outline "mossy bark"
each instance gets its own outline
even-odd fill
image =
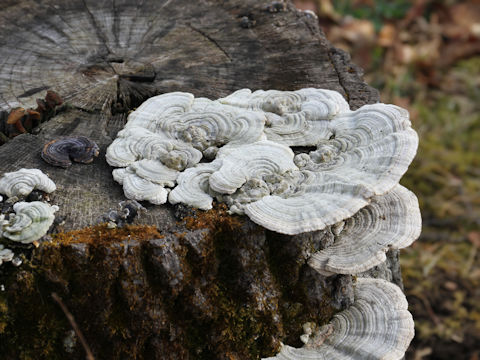
[[[65,221],[55,227],[52,241],[43,242],[37,249],[14,249],[25,254],[23,265],[2,264],[0,270],[0,354],[1,359],[79,359],[85,357],[84,350],[66,317],[50,294],[57,293],[73,315],[97,359],[256,359],[274,354],[281,342],[298,346],[303,322],[327,323],[335,312],[349,305],[352,299],[352,276],[321,277],[305,265],[308,254],[335,241],[329,230],[295,236],[282,236],[259,227],[244,217],[230,217],[221,206],[209,212],[192,212],[179,207],[146,205],[147,211],[137,223],[156,227],[155,232],[141,226],[122,234],[91,228],[72,235],[67,232],[95,224],[102,215],[124,198],[121,187],[112,180],[110,168],[104,158],[105,149],[125,123],[129,111],[150,96],[172,91],[186,91],[211,98],[224,96],[240,88],[292,90],[307,87],[329,88],[341,92],[353,108],[378,101],[378,93],[362,81],[360,70],[351,63],[347,54],[332,47],[325,38],[314,16],[296,10],[291,4],[272,13],[269,1],[155,1],[24,0],[1,2],[0,16],[6,23],[0,30],[0,51],[5,61],[0,63],[1,86],[0,107],[5,113],[15,106],[31,107],[35,97],[42,97],[46,89],[56,90],[66,101],[56,115],[33,134],[19,135],[0,148],[0,174],[23,167],[42,169],[56,182],[58,188],[49,198],[60,207],[57,217]],[[99,157],[90,165],[74,164],[68,169],[55,168],[43,162],[39,155],[44,142],[63,135],[85,135],[96,141],[101,149]],[[398,260],[393,256],[390,263],[373,270],[373,275],[399,280]],[[244,28],[245,16],[252,26]]]
[[[282,341],[298,345],[302,322],[311,321],[321,324],[328,322],[333,314],[351,301],[351,277],[323,278],[305,265],[305,254],[286,257],[279,249],[292,245],[301,252],[314,243],[285,241],[277,242],[274,235],[242,218],[233,218],[220,209],[193,215],[176,226],[165,231],[156,239],[138,241],[133,231],[130,240],[92,243],[81,238],[66,244],[54,239],[64,238],[65,234],[54,235],[53,242],[45,243],[35,251],[33,259],[16,271],[6,268],[5,291],[0,294],[1,337],[6,340],[0,347],[5,358],[57,359],[85,357],[79,343],[72,346],[65,345],[71,337],[71,328],[60,308],[52,300],[51,295],[54,291],[65,301],[94,352],[101,358],[126,358],[151,359],[166,358],[165,353],[176,359],[256,359],[273,354]],[[211,223],[205,229],[194,229],[204,225],[206,216]]]

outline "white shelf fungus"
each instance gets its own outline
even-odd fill
[[[1,266],[3,262],[8,262],[13,260],[14,254],[10,249],[7,249],[3,246],[5,245],[0,244],[0,264]],[[0,237],[1,235],[1,230],[0,232]]]
[[[195,148],[201,151],[213,146],[222,146],[226,144],[243,144],[257,141],[262,137],[265,119],[264,114],[257,112],[247,111],[233,107],[220,104],[216,102],[204,99],[204,101],[210,101],[209,105],[202,104],[201,110],[194,106],[191,112],[185,113],[180,116],[173,116],[160,120],[156,120],[156,132],[161,132],[175,139],[179,139],[190,144]]]
[[[264,140],[262,141],[227,149],[229,150],[225,152],[220,152],[217,156],[222,160],[222,164],[220,168],[210,176],[209,182],[210,188],[216,192],[223,194],[232,194],[249,180],[255,179],[259,179],[277,174],[281,176],[288,171],[298,170],[293,161],[294,153],[289,147],[270,141]]]
[[[330,127],[335,135],[330,139],[321,140],[316,145],[318,149],[307,154],[297,155],[295,161],[299,168],[316,172],[319,183],[338,181],[362,185],[377,195],[384,194],[397,184],[416,154],[418,139],[416,132],[411,129],[407,111],[396,106],[381,104],[366,105],[355,111],[339,115],[331,120]]]
[[[279,233],[292,234],[325,229],[335,235],[335,243],[311,256],[309,264],[324,275],[360,273],[384,261],[387,249],[407,247],[419,236],[421,221],[417,199],[413,193],[397,184],[416,154],[418,138],[410,123],[407,111],[396,106],[383,104],[367,105],[352,112],[343,97],[335,91],[309,88],[295,91],[257,90],[242,89],[226,97],[214,101],[184,93],[171,93],[150,98],[129,115],[127,124],[107,150],[106,157],[109,164],[120,168],[113,170],[113,178],[122,185],[128,199],[149,201],[155,204],[181,203],[205,210],[210,209],[214,199],[226,203],[231,213],[245,214],[258,224]],[[401,359],[414,335],[413,324],[404,295],[398,287],[383,280],[358,278],[355,290],[355,303],[349,308],[336,315],[329,325],[319,328],[313,323],[304,323],[303,348],[284,346],[279,354],[271,359]]]
[[[165,189],[163,185],[150,181],[139,176],[129,167],[125,169],[115,169],[113,172],[113,176],[114,180],[123,185],[124,193],[128,199],[139,201],[146,200],[156,205],[164,204],[167,200],[168,194],[168,190]]]
[[[411,129],[407,111],[395,106],[382,104],[367,105],[355,111],[350,111],[347,103],[339,93],[329,90],[308,88],[295,91],[261,91],[239,90],[228,96],[214,101],[184,93],[163,94],[149,99],[130,115],[126,126],[107,150],[107,160],[110,165],[125,168],[114,170],[114,178],[123,185],[125,194],[129,199],[146,200],[159,204],[166,201],[169,188],[173,188],[168,198],[171,203],[182,203],[204,209],[210,209],[214,198],[227,204],[232,213],[245,214],[255,222],[271,230],[287,234],[294,234],[321,229],[347,219],[369,204],[374,196],[384,195],[394,188],[414,157],[418,143],[417,134]],[[295,150],[296,156],[290,146],[317,147],[314,151]],[[177,178],[172,171],[168,177],[163,166],[179,173]]]
[[[368,278],[358,278],[355,288],[355,301],[351,307],[335,315],[330,324],[316,329],[314,325],[307,323],[304,327],[305,333],[300,339],[306,344],[301,348],[296,348],[286,345],[282,346],[280,353],[265,360],[328,360],[333,359],[340,360],[347,359],[354,360],[372,359],[399,360],[403,357],[414,335],[414,324],[411,314],[407,311],[408,306],[405,296],[397,286],[384,280]]]
[[[2,236],[14,241],[24,243],[31,243],[45,235],[55,219],[54,213],[58,210],[58,206],[51,206],[45,203],[37,201],[32,202],[18,202],[13,205],[14,214],[10,214],[8,222],[4,227]]]
[[[56,187],[53,181],[39,169],[21,169],[15,172],[5,173],[0,179],[0,193],[4,194],[8,197],[23,197],[27,196],[35,189],[50,193],[56,190]]]
[[[339,113],[349,110],[349,106],[342,96],[337,92],[330,90],[308,88],[295,91],[259,90],[252,93],[249,89],[239,90],[224,98],[217,100],[222,103],[264,113],[267,120],[267,126],[264,131],[268,139],[290,146],[312,145],[323,138],[328,138],[331,134],[328,129],[329,120]]]
[[[368,200],[373,194],[362,187],[340,182],[332,182],[323,184],[311,184],[304,187],[303,191],[288,197],[274,196],[266,196],[257,201],[244,205],[244,213],[256,223],[273,231],[292,235],[304,232],[319,230],[336,223],[353,215],[360,209],[368,204]]]
[[[160,134],[156,134],[146,129],[137,127],[130,127],[119,132],[116,139],[108,148],[106,154],[106,160],[112,166],[122,167],[127,166],[138,160],[146,159],[157,160],[169,167],[176,170],[183,170],[187,167],[190,167],[198,163],[202,157],[202,153],[190,145],[183,142],[170,139]]]
[[[142,103],[140,107],[129,115],[127,127],[134,126],[148,129],[150,127],[154,126],[156,119],[165,119],[171,116],[180,115],[190,110],[193,104],[194,97],[191,93],[176,92],[168,93],[153,97]]]
[[[382,196],[373,197],[371,203],[333,229],[335,236],[335,241],[333,245],[312,255],[309,260],[309,265],[324,275],[328,276],[334,274],[357,274],[378,265],[386,260],[386,251],[391,248],[396,249],[407,247],[420,235],[421,227],[421,217],[417,198],[413,193],[398,184],[393,190]]]
[[[218,170],[223,162],[220,158],[210,163],[202,163],[192,168],[187,169],[179,175],[177,179],[178,185],[170,192],[168,200],[172,204],[183,203],[187,203],[197,208],[204,210],[208,210],[212,208],[213,197],[209,192],[209,179],[212,173]]]

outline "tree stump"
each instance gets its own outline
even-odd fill
[[[29,108],[48,90],[55,90],[66,101],[51,120],[42,124],[35,133],[17,136],[0,147],[0,174],[22,168],[39,168],[58,185],[49,202],[59,206],[57,217],[65,220],[51,231],[62,233],[96,224],[103,214],[125,199],[121,187],[112,180],[111,167],[105,161],[105,150],[125,123],[129,112],[149,97],[167,92],[183,91],[214,99],[242,88],[289,90],[311,87],[331,89],[343,94],[353,109],[379,100],[378,92],[363,82],[360,69],[351,63],[348,55],[328,43],[314,15],[296,10],[291,3],[246,0],[215,1],[127,0],[39,0],[6,1],[0,3],[0,107],[5,113],[18,106]],[[96,359],[257,359],[274,355],[281,343],[299,346],[304,321],[326,324],[335,313],[348,306],[352,300],[352,276],[323,277],[305,265],[311,250],[321,249],[334,235],[328,230],[292,236],[281,235],[259,227],[245,217],[229,216],[220,205],[207,212],[168,205],[159,206],[145,205],[147,210],[136,223],[155,227],[139,226],[126,233],[110,233],[102,227],[86,229],[72,241],[45,241],[37,248],[20,247],[25,256],[22,266],[3,264],[0,268],[0,352],[2,359],[80,359],[85,357],[85,351],[65,314],[51,296],[56,293],[68,308]],[[95,140],[100,147],[100,155],[91,165],[74,164],[67,169],[52,167],[41,160],[40,151],[46,142],[64,135],[83,135]],[[381,277],[402,285],[397,252],[389,252],[388,262],[369,271],[370,276]]]

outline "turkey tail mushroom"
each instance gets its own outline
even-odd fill
[[[166,192],[162,191],[161,202],[158,194],[159,188],[155,169],[147,170],[149,166],[156,167],[155,163],[146,163],[142,169],[135,169],[133,164],[146,159],[159,161],[168,167],[179,171],[179,184],[169,196],[172,203],[182,202],[206,209],[210,208],[214,195],[220,202],[226,202],[231,213],[245,214],[258,224],[270,230],[290,235],[319,230],[349,218],[368,204],[374,196],[384,195],[393,189],[409,166],[416,152],[419,139],[410,124],[408,112],[396,106],[383,104],[367,105],[355,111],[350,111],[349,106],[340,94],[329,90],[307,88],[295,91],[260,90],[253,92],[248,89],[239,90],[228,96],[214,101],[203,98],[195,98],[190,93],[170,93],[151,98],[130,114],[127,124],[107,150],[107,161],[111,166],[126,167],[126,170],[114,170],[114,176],[122,182],[127,197],[138,200],[147,200],[150,196],[157,203],[163,202]],[[209,166],[197,164],[201,161],[222,159],[221,165],[212,172]],[[296,149],[296,156],[289,146],[317,146],[315,151],[306,152]],[[191,187],[186,183],[187,179],[195,183]],[[181,175],[187,170],[189,176]]]
[[[0,264],[1,266],[3,262],[8,262],[13,260],[14,255],[13,251],[4,247],[4,245],[0,244]],[[1,225],[2,220],[0,215],[0,237],[2,236]]]
[[[3,237],[10,239],[10,240],[26,244],[31,243],[39,239],[47,233],[55,218],[54,213],[58,210],[58,206],[51,206],[45,203],[37,201],[32,202],[19,202],[14,204],[13,207],[15,214],[10,214],[9,221],[4,227],[3,233]]]
[[[365,271],[385,261],[386,257],[385,253],[390,249],[400,249],[408,246],[419,237],[421,229],[421,216],[417,198],[413,193],[398,184],[394,189],[385,195],[374,197],[369,205],[362,209],[353,216],[342,222],[332,229],[335,236],[334,244],[312,255],[309,260],[309,265],[325,276],[337,274],[357,274]]]
[[[325,327],[319,327],[317,331],[308,331],[301,338],[305,345],[301,348],[296,348],[286,345],[282,346],[280,353],[275,356],[263,360],[328,360],[332,359],[341,360],[348,359],[363,360],[378,359],[399,360],[403,357],[414,335],[414,324],[412,316],[407,310],[408,304],[405,296],[399,287],[385,280],[369,278],[358,278],[355,288],[355,300],[351,307],[335,315],[329,326]],[[333,330],[329,330],[330,325]]]
[[[99,154],[99,148],[97,144],[86,137],[82,136],[77,136],[73,137],[69,137],[53,140],[45,144],[41,153],[41,156],[43,160],[52,165],[67,168],[72,164],[72,160],[81,163],[91,163]]]
[[[50,193],[56,190],[55,183],[51,180],[39,169],[21,169],[15,172],[5,173],[0,179],[0,192],[10,198],[16,196],[21,196],[26,197],[35,189]]]

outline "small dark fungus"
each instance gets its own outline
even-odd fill
[[[127,200],[119,203],[119,210],[115,210],[111,209],[106,213],[102,215],[99,219],[99,223],[107,223],[110,228],[122,227],[128,224],[132,224],[136,217],[143,213],[147,211],[141,204],[134,200]]]
[[[40,113],[43,113],[47,111],[47,106],[46,102],[42,99],[36,99],[37,106],[36,111]]]
[[[15,124],[20,120],[26,115],[26,112],[24,108],[18,107],[13,109],[12,109],[9,114],[7,121],[7,124]]]
[[[48,107],[49,107],[53,109],[54,107],[59,106],[63,104],[63,99],[55,92],[51,90],[48,90],[46,95],[45,97],[45,101]]]
[[[37,111],[29,109],[28,108],[27,113],[30,119],[35,120],[40,120],[41,118],[41,114]]]
[[[256,21],[248,16],[243,16],[240,20],[240,26],[243,28],[252,28],[256,23]]]
[[[38,112],[34,110],[29,109],[26,111],[27,115],[24,120],[23,123],[24,128],[29,132],[31,132],[33,128],[34,128],[40,124],[41,120],[41,114]]]
[[[25,109],[20,107],[11,110],[7,120],[7,125],[11,125],[9,128],[9,137],[13,137],[26,132],[26,130],[23,125],[22,120],[26,117],[27,113]]]
[[[57,107],[63,104],[63,99],[55,92],[51,90],[48,90],[44,99],[36,99],[37,107],[34,111],[39,113],[39,122],[42,123],[48,120],[55,115],[56,111],[56,107]]]
[[[37,108],[25,109],[21,107],[14,108],[10,112],[6,111],[0,111],[0,145],[2,145],[10,139],[27,132],[31,133],[39,130],[37,126],[56,115],[56,107],[63,104],[63,100],[55,91],[48,90],[44,100],[42,99],[37,99]]]
[[[25,201],[29,202],[36,201],[42,201],[47,200],[49,199],[47,193],[44,192],[40,190],[34,189],[30,194],[26,196]]]
[[[76,136],[74,137],[69,137],[53,140],[45,144],[41,154],[41,157],[49,164],[66,168],[72,164],[72,160],[76,162],[85,163],[89,163],[93,161],[94,157],[98,156],[99,152],[99,148],[97,144],[86,137],[82,136]]]

